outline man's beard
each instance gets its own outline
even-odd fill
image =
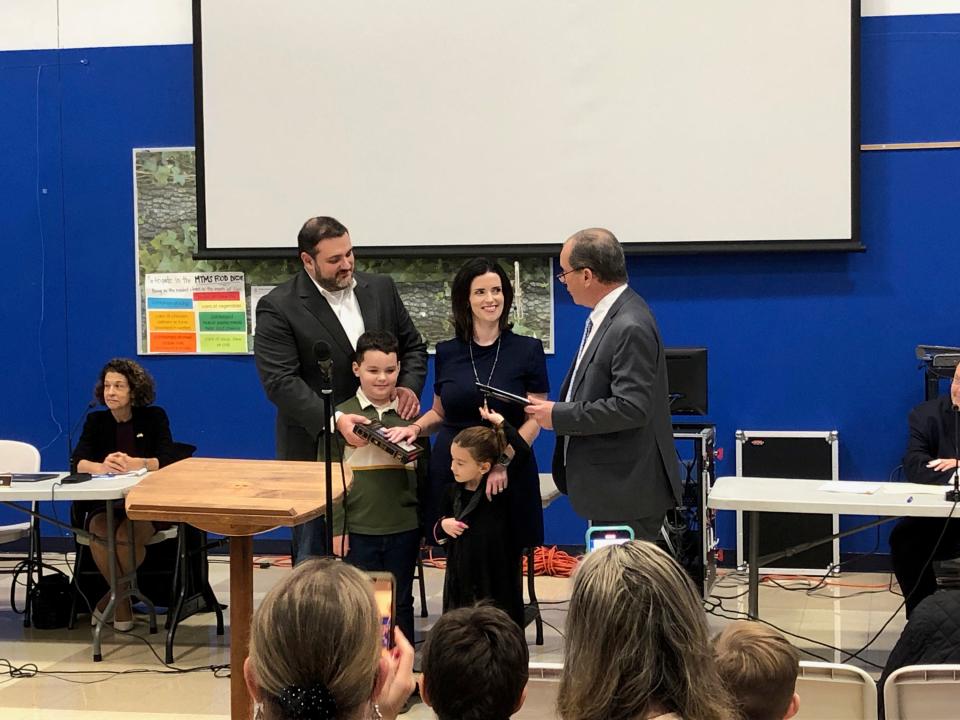
[[[319,277],[319,273],[314,276],[320,287],[329,292],[333,293],[342,291],[350,287],[353,276],[352,270],[346,277],[342,276],[338,273],[338,275],[332,278]]]

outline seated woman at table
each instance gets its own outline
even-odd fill
[[[414,650],[398,627],[394,629],[395,648],[383,648],[380,618],[369,577],[350,565],[330,559],[311,559],[296,566],[270,590],[252,617],[248,656],[244,663],[244,678],[255,707],[256,720],[328,719],[357,720],[376,718],[394,720],[415,688],[413,672]]]
[[[82,434],[71,455],[71,471],[97,474],[124,473],[143,469],[153,470],[174,461],[174,449],[167,415],[162,408],[150,405],[155,398],[155,382],[142,366],[130,359],[116,358],[109,361],[100,372],[94,391],[95,400],[106,406],[106,410],[93,412],[87,417]],[[142,521],[133,524],[124,517],[122,500],[115,502],[117,523],[115,531],[118,574],[122,577],[132,572],[144,561],[145,543],[156,531],[154,523]],[[98,537],[105,537],[107,530],[105,502],[100,501],[82,501],[75,504],[74,517],[86,516],[88,529]],[[125,631],[133,629],[132,609],[128,598],[115,609],[114,629]],[[91,554],[104,579],[109,579],[108,549],[103,543],[91,542]],[[96,622],[109,600],[109,592],[101,598],[92,614],[92,623]],[[131,568],[128,542],[132,526],[136,565]]]

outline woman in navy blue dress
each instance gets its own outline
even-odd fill
[[[451,297],[456,337],[436,346],[434,397],[433,407],[410,427],[421,435],[436,431],[429,467],[430,491],[425,510],[427,537],[433,539],[432,529],[439,516],[439,503],[448,485],[452,483],[450,444],[459,431],[483,423],[479,410],[485,401],[475,384],[479,382],[522,396],[532,395],[545,398],[549,390],[543,346],[541,340],[512,333],[509,319],[514,293],[507,273],[491,258],[475,258],[467,262],[458,272],[453,282]],[[543,541],[543,521],[539,485],[539,472],[535,456],[531,453],[525,458],[495,466],[486,481],[489,495],[504,493],[509,505],[511,541],[517,553],[517,582],[521,581],[519,557],[521,548],[539,546]],[[502,414],[531,447],[540,427],[525,415],[522,406],[490,398],[489,408]],[[513,452],[508,448],[505,460],[512,460]]]

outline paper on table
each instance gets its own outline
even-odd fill
[[[872,494],[878,491],[881,486],[877,483],[873,483],[857,481],[827,481],[817,488],[820,491],[855,494]]]
[[[93,474],[92,479],[113,478],[130,478],[139,477],[145,475],[148,471],[145,467],[137,470],[124,473],[115,473]]]
[[[946,489],[950,488],[949,484],[942,485],[936,484],[908,483],[893,483],[885,486],[884,492],[886,494],[925,495],[943,495]]]

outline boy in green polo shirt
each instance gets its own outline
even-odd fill
[[[389,571],[396,578],[396,608],[397,624],[410,642],[414,641],[412,584],[421,540],[417,502],[417,481],[416,460],[406,465],[375,445],[368,443],[360,447],[346,445],[344,457],[352,472],[352,481],[342,504],[335,507],[333,525],[335,535],[344,534],[345,561],[365,571]],[[337,406],[337,427],[343,433],[351,428],[340,425],[351,421],[348,417],[359,415],[391,427],[411,424],[399,416],[394,398],[399,369],[398,342],[391,333],[379,331],[363,333],[357,340],[353,369],[361,384],[355,396]]]

